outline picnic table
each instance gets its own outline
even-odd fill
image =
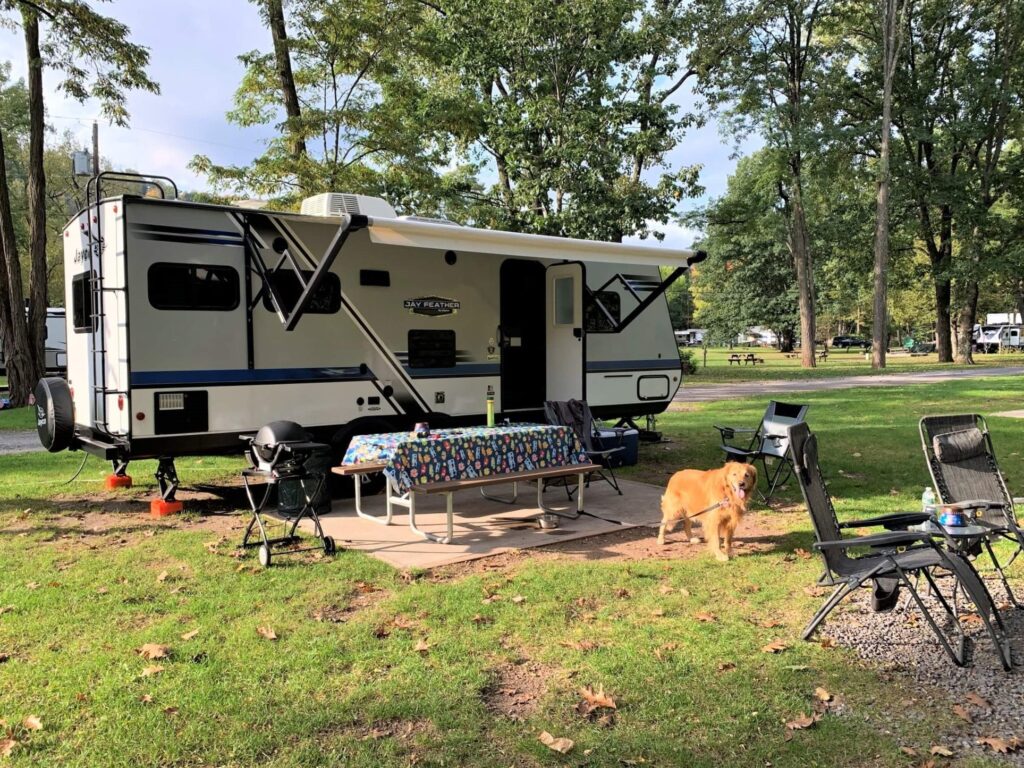
[[[764,364],[764,358],[757,357],[754,353],[740,354],[734,353],[729,356],[728,360],[730,365],[733,363],[740,364],[751,364],[755,366],[759,363]]]
[[[576,435],[569,427],[537,424],[517,424],[503,426],[437,430],[424,437],[408,432],[361,435],[353,438],[340,466],[333,468],[334,473],[353,476],[382,471],[386,478],[386,512],[381,517],[366,513],[361,508],[360,483],[356,476],[355,489],[356,512],[360,517],[383,524],[390,524],[395,506],[408,509],[410,529],[423,538],[447,544],[453,539],[453,493],[467,488],[480,488],[483,497],[512,504],[518,496],[518,482],[537,481],[537,507],[548,513],[559,514],[543,505],[543,479],[576,476],[582,494],[585,476],[596,468],[589,460]],[[446,496],[447,536],[439,537],[416,528],[416,495],[438,493]],[[503,499],[487,495],[486,486],[513,483],[512,499]],[[577,514],[583,510],[581,495],[577,499]]]

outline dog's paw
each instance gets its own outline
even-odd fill
[[[716,552],[715,555],[716,559],[721,562],[727,562],[730,560],[730,556],[723,552]]]
[[[688,541],[692,544],[697,544],[701,542],[703,540],[698,536],[691,536]]]

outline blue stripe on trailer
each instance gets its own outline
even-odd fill
[[[681,366],[680,360],[662,359],[653,360],[600,361],[588,361],[587,366],[587,372],[621,371],[662,370],[679,370]]]
[[[430,368],[412,368],[407,365],[403,366],[408,374],[414,379],[427,378],[436,378],[470,376],[486,376],[491,375],[496,376],[500,374],[500,365],[495,363],[458,363],[456,367]]]
[[[248,384],[290,383],[317,381],[339,381],[368,380],[372,378],[370,371],[361,371],[359,367],[327,368],[329,367],[313,368],[237,369],[170,371],[133,371],[130,376],[131,387],[157,387]]]

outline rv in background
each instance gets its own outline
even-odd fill
[[[45,364],[47,374],[65,375],[67,367],[66,332],[65,308],[61,307],[52,307],[47,310],[45,329]],[[0,375],[6,375],[2,346],[0,346]]]
[[[1021,325],[1002,324],[1002,325],[982,325],[975,326],[974,337],[974,346],[976,351],[984,353],[994,353],[1002,351],[1020,351],[1022,347],[1021,340]]]
[[[684,330],[678,330],[674,332],[678,346],[699,346],[703,343],[706,332],[706,329],[686,329]]]

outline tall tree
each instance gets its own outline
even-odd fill
[[[28,78],[29,149],[27,168],[29,280],[29,312],[26,320],[16,310],[9,321],[17,325],[27,321],[27,334],[13,333],[16,343],[28,343],[28,348],[16,351],[29,361],[27,371],[9,379],[11,398],[16,405],[25,403],[36,381],[45,371],[44,339],[47,297],[46,186],[44,163],[44,115],[43,70],[48,69],[62,76],[58,88],[77,100],[97,99],[104,115],[119,125],[127,124],[126,95],[129,90],[142,89],[157,92],[159,88],[147,77],[148,49],[128,41],[129,29],[120,22],[97,13],[83,0],[0,0],[0,25],[21,28],[24,37]],[[4,251],[8,275],[13,274],[10,245],[6,241]],[[8,298],[14,299],[14,287],[8,282]],[[91,67],[82,67],[82,61],[90,61]]]
[[[809,167],[819,157],[824,140],[822,126],[829,113],[827,79],[835,53],[826,42],[829,36],[820,34],[824,18],[830,11],[830,0],[760,0],[749,12],[750,30],[744,45],[738,48],[722,68],[705,80],[701,90],[731,118],[734,129],[738,134],[757,132],[764,138],[777,164],[776,190],[786,222],[786,243],[793,262],[799,297],[802,365],[809,368],[815,366],[815,297],[813,259],[806,210],[806,183]]]
[[[264,19],[271,31],[274,50],[274,58],[280,86],[281,96],[287,120],[285,126],[291,137],[291,152],[293,159],[299,160],[306,154],[306,147],[300,124],[301,116],[301,109],[291,64],[291,56],[287,34],[282,0],[258,0]]]

